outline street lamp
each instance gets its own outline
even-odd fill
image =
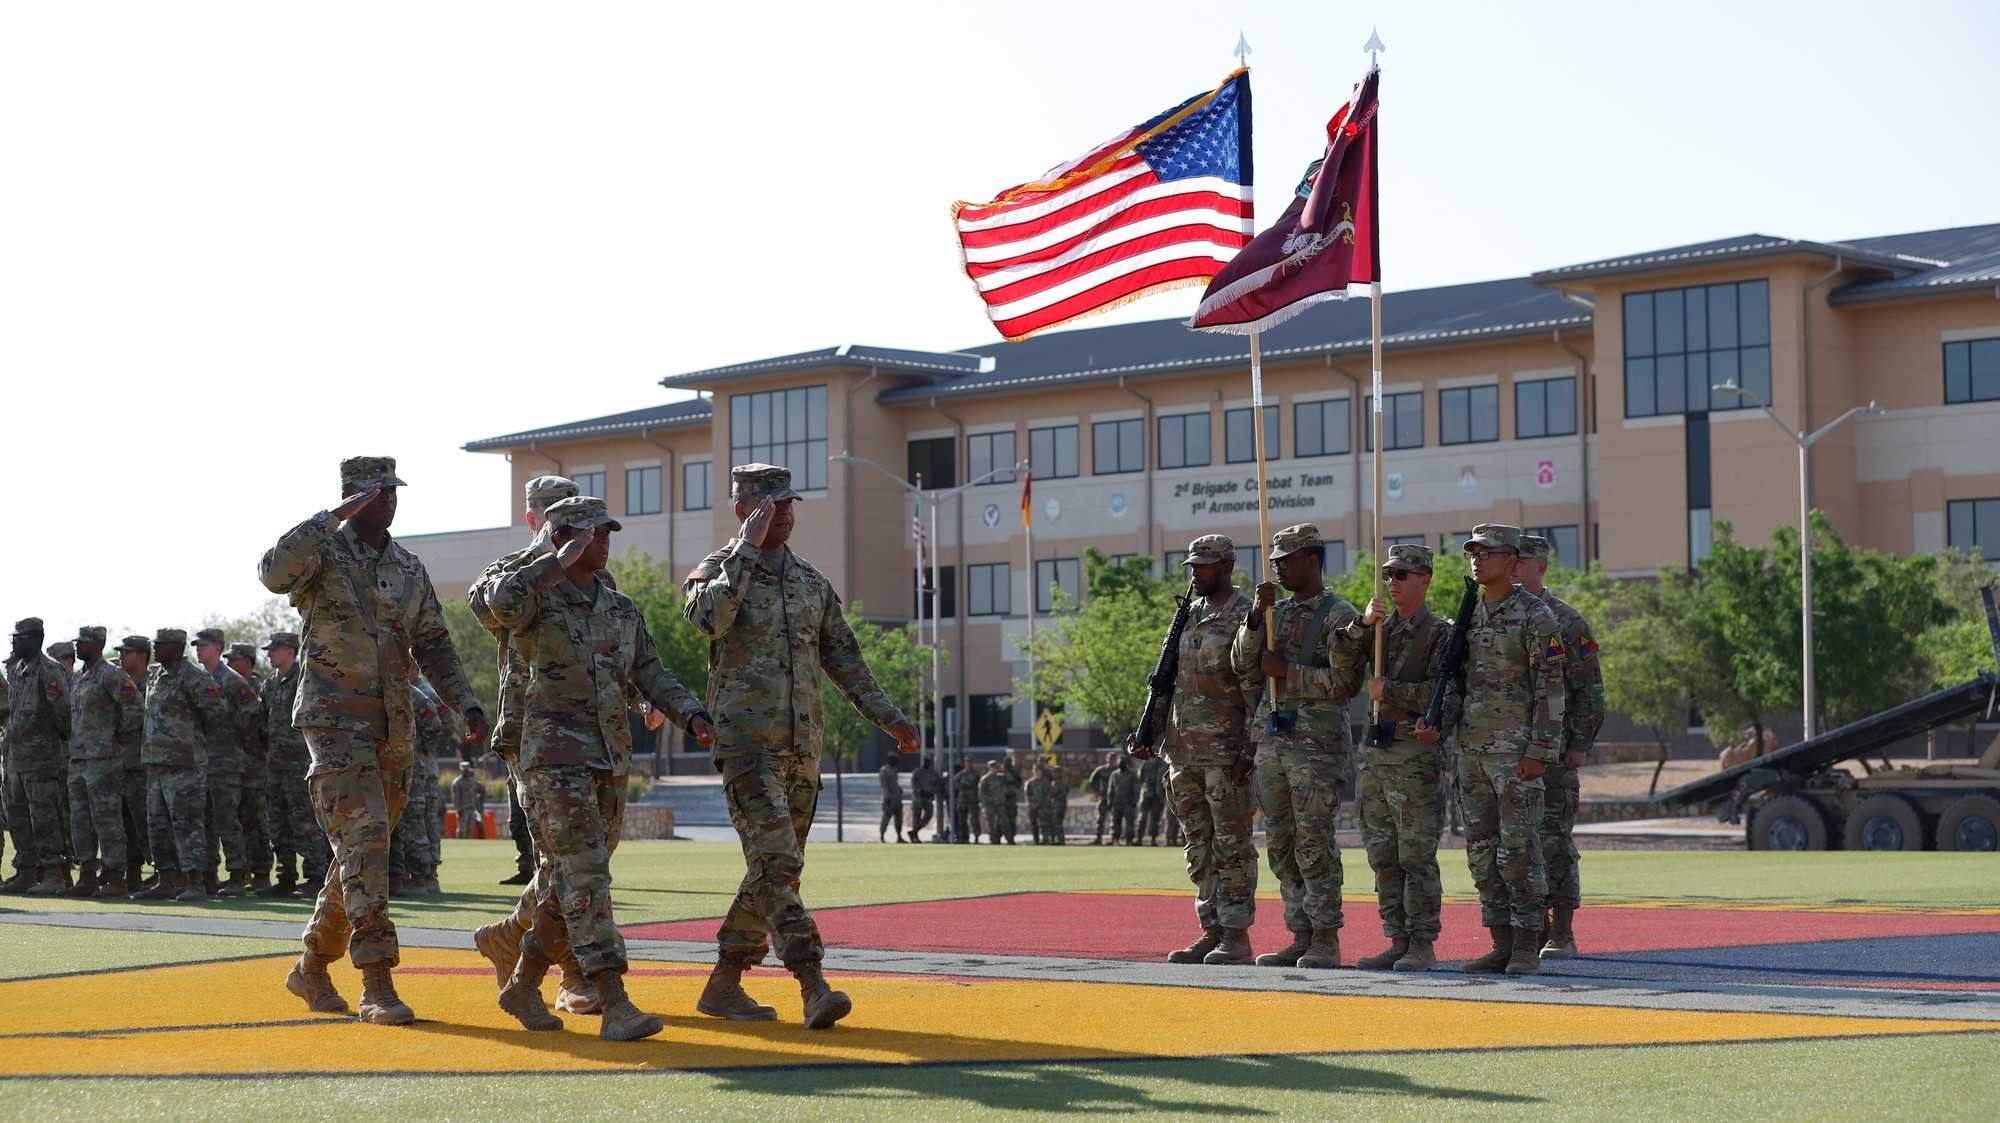
[[[1866,406],[1853,407],[1831,422],[1808,434],[1794,428],[1782,419],[1760,396],[1731,382],[1712,386],[1712,390],[1747,399],[1759,407],[1794,440],[1799,450],[1800,492],[1800,539],[1802,594],[1803,699],[1803,740],[1810,740],[1814,734],[1816,692],[1814,667],[1811,540],[1809,520],[1809,448],[1833,430],[1857,415],[1882,415],[1888,412],[1872,401]]]

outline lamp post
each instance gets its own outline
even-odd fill
[[[1857,415],[1882,415],[1888,412],[1872,401],[1868,405],[1854,407],[1812,433],[1804,433],[1788,424],[1758,395],[1731,382],[1712,386],[1712,390],[1747,399],[1765,412],[1798,445],[1800,480],[1800,549],[1802,591],[1803,741],[1813,738],[1816,707],[1813,632],[1811,536],[1809,520],[1809,451],[1812,445],[1838,427]]]

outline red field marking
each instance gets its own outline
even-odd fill
[[[1027,893],[990,897],[825,909],[814,912],[827,945],[880,950],[1153,960],[1197,936],[1192,898],[1138,894],[1072,893]],[[1791,912],[1610,906],[1580,910],[1575,923],[1579,945],[1587,955],[1863,938],[2000,932],[2000,916]],[[1439,958],[1468,960],[1491,947],[1476,905],[1445,904]],[[1371,954],[1386,945],[1375,910],[1368,902],[1346,902],[1343,958]],[[633,938],[713,941],[717,919],[631,925],[624,932]],[[1260,901],[1251,940],[1258,951],[1276,949],[1289,941],[1278,902]]]

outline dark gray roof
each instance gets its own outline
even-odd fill
[[[642,432],[710,423],[713,408],[707,399],[696,398],[580,421],[469,442],[462,447],[467,451],[478,452],[502,451],[526,446],[532,443],[551,443],[623,433]]]
[[[1722,262],[1806,254],[1828,258],[1840,257],[1851,264],[1898,272],[1934,267],[1946,263],[1939,259],[1911,255],[1909,251],[1889,250],[1848,243],[1827,243],[1754,234],[1740,236],[1544,270],[1530,276],[1533,283],[1554,286],[1576,279],[1598,278]]]
[[[931,378],[956,376],[980,371],[985,364],[978,354],[943,353],[853,345],[834,347],[673,375],[660,380],[661,385],[670,387],[699,386],[722,381],[764,376],[791,371],[839,366],[860,369],[876,369]]]
[[[1936,295],[1965,290],[2000,289],[2000,223],[1875,238],[1855,239],[1850,243],[1873,251],[1910,255],[1938,261],[1939,265],[1899,275],[1847,285],[1833,293],[1830,299],[1833,304],[1851,304]]]

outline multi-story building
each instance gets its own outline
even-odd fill
[[[1830,243],[1748,236],[1548,270],[1528,277],[1385,295],[1383,535],[1445,546],[1483,520],[1541,529],[1569,565],[1592,559],[1614,575],[1645,575],[1701,556],[1716,518],[1753,540],[1799,517],[1798,447],[1750,395],[1805,433],[1871,400],[1889,412],[1841,426],[1812,448],[1810,498],[1851,542],[1900,553],[1979,546],[2000,557],[2000,224]],[[1046,612],[1055,586],[1077,595],[1084,547],[1175,562],[1191,537],[1221,531],[1239,542],[1239,570],[1260,571],[1247,341],[1162,321],[1076,330],[940,353],[848,345],[668,376],[662,386],[697,393],[692,400],[473,441],[467,450],[509,456],[514,508],[527,478],[558,471],[607,499],[626,524],[620,543],[686,567],[734,533],[727,466],[756,460],[790,465],[801,493],[794,543],[873,619],[906,620],[914,612],[912,498],[891,474],[940,490],[979,481],[938,508],[948,716],[965,707],[964,746],[1025,744],[1025,709],[1008,704],[1030,597]],[[1357,301],[1321,306],[1262,336],[1270,526],[1317,522],[1335,569],[1373,542],[1375,518],[1368,429],[1370,309]],[[515,527],[412,539],[447,594],[527,533]],[[1014,464],[1033,467],[1034,558],[1026,557]]]

